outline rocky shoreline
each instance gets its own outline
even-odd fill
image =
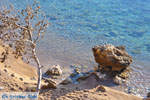
[[[126,100],[126,99],[122,97],[126,96],[129,100],[141,100],[142,98],[134,96],[130,94],[126,94],[120,91],[115,90],[110,87],[106,87],[108,82],[108,81],[103,81],[106,79],[103,79],[102,74],[99,74],[99,67],[96,69],[84,73],[79,71],[78,68],[75,68],[73,73],[67,78],[58,83],[53,80],[60,80],[59,76],[60,77],[63,73],[64,74],[62,69],[60,69],[61,67],[57,65],[58,66],[52,66],[50,71],[45,74],[49,75],[50,73],[51,77],[53,74],[53,77],[47,79],[43,78],[42,83],[42,89],[39,98],[39,100],[75,100],[77,99],[84,100],[88,98],[90,100],[101,100],[104,98],[107,100],[118,100],[118,99],[122,100]],[[0,65],[1,65],[0,74],[0,91],[3,92],[19,92],[35,91],[36,84],[37,78],[36,69],[31,66],[30,65],[23,62],[21,58],[16,59],[13,53],[13,50],[8,46],[1,43],[0,48],[0,56],[1,60]],[[119,83],[124,81],[119,77],[119,79],[113,78],[115,79],[111,79],[113,77],[109,77],[109,82],[111,81],[110,80],[116,83],[114,84],[121,84]]]

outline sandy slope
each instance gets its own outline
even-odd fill
[[[0,75],[1,73],[0,78],[0,87],[4,87],[6,89],[1,91],[20,91],[25,90],[26,87],[30,85],[27,83],[30,83],[35,84],[36,80],[32,80],[30,79],[35,78],[37,77],[36,70],[34,68],[27,64],[23,62],[21,58],[16,59],[13,54],[12,49],[11,50],[8,46],[4,46],[1,42],[0,45]],[[5,55],[5,60],[6,61],[2,62],[4,58]],[[7,52],[8,50],[8,54]]]
[[[98,80],[96,76],[95,75],[91,75],[91,76],[84,80],[80,80],[79,83],[80,84],[75,84],[63,85],[59,84],[57,87],[57,89],[46,90],[41,92],[40,97],[41,99],[39,100],[142,100],[141,98],[128,94],[113,89],[99,84],[101,80]]]
[[[141,100],[141,99],[135,96],[127,94],[124,93],[107,87],[102,86],[105,90],[105,92],[102,91],[99,87],[100,87],[99,82],[95,77],[96,76],[90,76],[90,77],[83,81],[80,81],[80,84],[76,84],[62,85],[58,84],[57,89],[52,89],[42,90],[40,94],[40,100]],[[21,58],[16,59],[13,54],[12,50],[9,47],[5,46],[1,43],[0,44],[0,56],[1,60],[0,61],[2,61],[4,57],[4,55],[8,50],[8,53],[4,62],[0,62],[0,87],[1,87],[5,88],[1,90],[0,91],[25,91],[27,87],[35,87],[36,85],[37,78],[36,71],[34,68],[27,64],[22,61]]]

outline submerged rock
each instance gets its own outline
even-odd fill
[[[113,80],[114,83],[118,85],[120,85],[126,83],[127,83],[127,81],[118,76],[116,76]]]
[[[108,45],[102,45],[96,46],[93,48],[92,49],[95,59],[95,61],[101,66],[99,67],[105,71],[115,71],[120,72],[127,68],[132,62],[132,57],[128,55],[128,53],[126,51],[124,46],[114,46],[110,44],[106,44]]]
[[[59,65],[55,65],[53,66],[46,71],[45,74],[49,76],[54,75],[60,76],[62,73],[61,67]]]

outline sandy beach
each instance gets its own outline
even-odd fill
[[[39,100],[142,100],[142,98],[132,95],[124,93],[120,91],[112,89],[111,87],[107,87],[103,85],[101,85],[101,80],[97,80],[96,76],[95,75],[91,75],[91,76],[85,79],[86,80],[81,80],[80,79],[79,84],[74,84],[72,83],[67,85],[57,84],[57,88],[55,89],[49,89],[41,90],[39,98]],[[5,45],[4,46],[1,42],[0,47],[0,58],[4,58],[3,57],[2,53],[7,51],[8,53],[7,57],[4,62],[1,62],[0,65],[1,66],[0,71],[0,87],[2,87],[4,88],[0,90],[0,92],[23,92],[28,91],[28,88],[35,87],[36,87],[37,78],[36,69],[33,67],[25,63],[21,60],[21,58],[16,59],[13,54],[13,53],[12,49]]]

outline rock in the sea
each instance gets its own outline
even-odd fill
[[[113,82],[118,85],[124,84],[123,83],[123,81],[121,77],[116,76],[113,80]]]
[[[106,44],[108,45],[102,45],[96,46],[93,48],[92,49],[95,59],[96,62],[100,65],[101,69],[105,70],[106,71],[120,71],[118,72],[122,71],[122,70],[127,68],[132,62],[132,57],[128,55],[128,53],[126,51],[124,46],[114,46],[110,44]]]
[[[60,76],[62,73],[61,67],[59,65],[55,65],[53,66],[46,71],[45,74],[49,76],[50,75],[56,75]]]

